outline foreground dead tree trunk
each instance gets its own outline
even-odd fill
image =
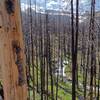
[[[23,38],[21,24],[20,10],[19,4],[19,0],[0,0],[0,64],[2,72],[2,78],[4,93],[4,99],[7,100],[27,100],[27,89],[25,71],[25,61],[23,41]]]
[[[77,83],[76,78],[76,74],[78,73],[77,70],[78,72],[77,67],[77,59],[78,45],[78,38],[79,24],[79,9],[78,11],[79,7],[79,0],[76,0],[76,25],[75,29],[76,27],[76,32],[74,32],[74,13],[73,0],[71,0],[71,25],[72,39],[72,100],[76,100],[76,81]]]
[[[93,89],[93,87],[94,83],[93,85],[94,81],[94,75],[95,71],[94,71],[96,63],[95,62],[95,55],[96,57],[95,52],[96,52],[95,49],[95,33],[94,29],[95,29],[94,23],[95,19],[95,0],[91,0],[91,14],[90,23],[90,27],[91,41],[91,63],[90,76],[90,100],[92,100],[94,92]]]

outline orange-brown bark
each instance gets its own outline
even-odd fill
[[[6,0],[0,0],[0,63],[2,78],[3,86],[4,90],[4,94],[5,100],[27,100],[27,87],[26,83],[25,68],[25,61],[24,50],[23,37],[21,23],[20,9],[19,4],[19,0],[12,0],[13,2],[13,7],[9,10],[13,9],[13,12],[12,10],[10,14],[7,10],[10,7],[8,6],[7,8]],[[16,63],[16,54],[14,50],[13,45],[12,45],[14,41],[18,41],[20,45],[21,50],[20,54],[21,60],[22,65],[24,74],[23,79],[24,77],[24,84],[20,85],[19,84],[19,76],[18,67]]]

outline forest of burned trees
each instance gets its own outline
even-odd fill
[[[88,12],[82,13],[80,16],[80,11],[79,6],[80,0],[76,0],[76,9],[74,9],[73,0],[69,0],[70,11],[69,12],[65,11],[61,11],[59,7],[59,11],[52,10],[48,10],[46,6],[46,0],[45,1],[45,9],[43,12],[41,9],[37,12],[36,0],[34,2],[35,6],[34,8],[36,9],[32,9],[32,0],[27,1],[28,0],[26,0],[28,5],[29,5],[29,8],[25,9],[22,13],[23,30],[24,34],[25,44],[26,49],[25,49],[27,65],[26,67],[27,71],[26,71],[29,95],[29,100],[34,99],[31,100],[100,100],[100,58],[99,56],[100,52],[99,48],[100,44],[99,38],[100,40],[100,12],[95,10],[95,4],[96,0],[90,0],[90,9]],[[80,18],[81,15],[81,20]]]

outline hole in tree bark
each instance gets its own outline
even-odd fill
[[[14,2],[11,0],[7,0],[5,4],[6,4],[6,7],[8,14],[13,14],[14,12]]]

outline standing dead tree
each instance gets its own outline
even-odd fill
[[[76,34],[74,31],[74,13],[73,4],[73,0],[71,0],[71,23],[72,37],[72,100],[76,100],[76,77],[77,63],[77,52],[78,48],[77,50],[78,46],[78,37],[79,23],[78,25],[79,21],[79,14],[77,13],[79,13],[78,9],[79,10],[78,6],[79,8],[79,0],[76,0],[76,28],[75,26],[76,30]]]

